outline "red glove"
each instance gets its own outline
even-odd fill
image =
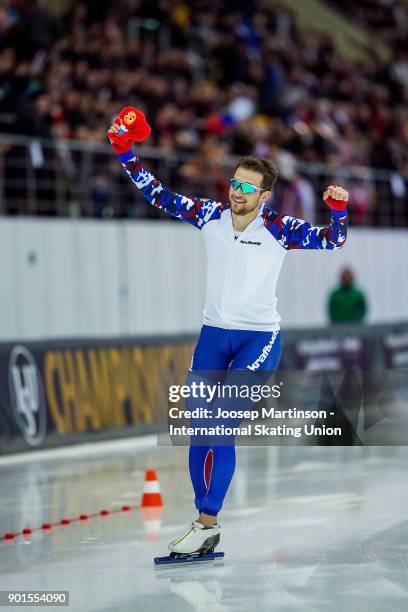
[[[133,107],[128,106],[123,108],[116,119],[108,132],[108,137],[115,152],[119,154],[130,151],[133,143],[144,141],[151,134],[151,129],[143,113],[139,110]]]
[[[348,192],[344,188],[333,185],[329,185],[323,195],[323,199],[326,205],[331,209],[337,211],[343,211],[347,208],[349,196]]]

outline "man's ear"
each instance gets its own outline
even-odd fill
[[[271,190],[267,191],[264,191],[261,196],[261,201],[264,202],[268,200],[271,196],[272,192]]]

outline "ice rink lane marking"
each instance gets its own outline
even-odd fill
[[[95,513],[89,514],[80,514],[79,516],[72,518],[63,518],[56,522],[52,523],[43,523],[40,527],[26,528],[18,532],[7,532],[2,536],[0,536],[0,541],[12,541],[19,536],[30,537],[33,533],[38,531],[47,532],[51,531],[54,527],[66,527],[77,522],[83,522],[95,518],[108,516],[119,513],[127,513],[133,510],[140,509],[141,505],[124,505],[119,508],[108,510],[101,510]]]
[[[0,457],[0,468],[7,466],[36,461],[49,460],[61,458],[70,458],[90,456],[103,452],[104,454],[115,453],[118,451],[137,450],[151,448],[157,445],[157,434],[142,436],[117,440],[101,441],[96,441],[91,443],[71,445],[69,446],[50,449],[43,449]],[[82,515],[72,518],[68,518],[64,517],[59,521],[55,523],[45,523],[38,527],[30,528],[30,534],[27,527],[18,532],[8,532],[0,536],[0,541],[11,541],[20,536],[26,537],[37,531],[47,532],[56,527],[67,527],[73,523],[80,522],[94,518],[107,516],[121,512],[126,513],[135,509],[140,509],[141,505],[131,506],[126,504],[120,508],[109,510],[100,510],[99,512],[87,515]]]

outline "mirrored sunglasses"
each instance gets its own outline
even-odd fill
[[[236,192],[240,187],[243,194],[247,194],[254,193],[257,191],[267,191],[264,189],[262,189],[252,184],[247,182],[239,181],[238,179],[232,178],[231,177],[230,182],[232,187]]]

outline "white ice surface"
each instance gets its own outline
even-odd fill
[[[156,468],[164,501],[161,528],[156,542],[149,541],[141,510],[133,510],[53,529],[49,532],[35,531],[29,539],[20,536],[11,542],[0,541],[0,590],[70,590],[70,611],[172,611],[204,610],[208,612],[233,611],[376,612],[408,610],[408,447],[327,447],[313,448],[277,447],[239,448],[236,472],[220,518],[222,530],[220,550],[225,550],[225,564],[218,566],[195,566],[155,571],[152,557],[167,554],[166,545],[195,518],[187,466],[187,448],[157,448],[154,438],[117,443],[100,443],[87,447],[22,457],[15,462],[11,458],[0,459],[0,535],[78,515],[140,502],[144,473],[147,468]],[[157,516],[149,528],[157,529]]]

